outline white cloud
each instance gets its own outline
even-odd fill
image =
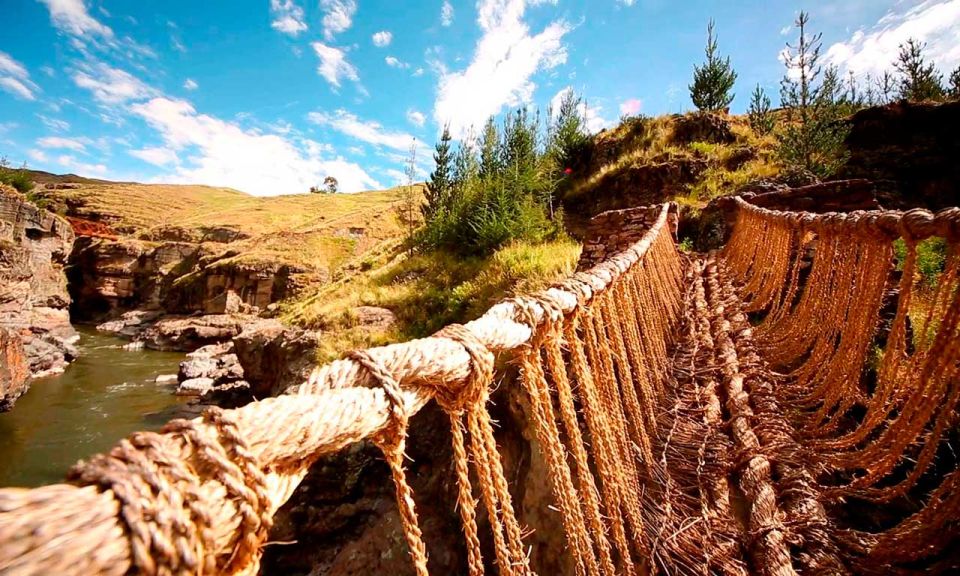
[[[385,61],[388,66],[401,69],[405,69],[410,67],[409,63],[404,62],[393,56],[385,56]]]
[[[108,170],[104,164],[93,164],[77,161],[75,157],[70,155],[61,155],[56,159],[57,163],[73,171],[79,175],[87,175],[102,176],[106,174]]]
[[[444,0],[443,4],[441,8],[441,24],[446,27],[451,25],[453,21],[454,15],[454,8],[448,0]]]
[[[161,167],[173,164],[178,164],[179,160],[176,152],[170,149],[159,147],[153,147],[136,150],[128,150],[129,154],[146,162]]]
[[[582,101],[579,107],[579,111],[581,116],[585,122],[587,130],[591,133],[596,133],[612,124],[601,116],[602,107],[598,106],[594,107],[590,107],[587,102]],[[559,112],[561,103],[565,94],[571,91],[573,88],[568,86],[557,93],[550,101],[550,108],[555,118]]]
[[[357,8],[356,0],[320,0],[320,7],[324,14],[322,21],[324,36],[328,41],[333,39],[335,35],[345,31],[351,27],[353,17]]]
[[[14,59],[8,54],[0,50],[0,74],[8,75],[20,78],[28,78],[28,73],[25,67],[20,63]]]
[[[0,89],[1,89],[21,98],[28,100],[36,100],[35,96],[28,86],[23,82],[17,79],[9,77],[0,77]]]
[[[45,153],[41,150],[35,149],[30,149],[28,152],[28,156],[33,160],[39,162],[47,162],[48,158]]]
[[[391,43],[392,39],[392,33],[388,31],[379,31],[372,35],[372,40],[374,45],[378,47],[386,47]]]
[[[190,91],[195,90],[199,87],[198,83],[192,79],[188,78],[183,84],[183,88]]]
[[[378,123],[374,121],[364,121],[348,111],[340,109],[332,115],[322,112],[310,112],[307,119],[316,124],[329,127],[354,138],[370,144],[385,146],[396,150],[407,151],[414,140],[413,136],[405,133],[386,130]]]
[[[99,36],[106,39],[112,39],[113,31],[107,26],[94,19],[88,12],[83,0],[39,0],[47,6],[54,25],[60,30],[76,36]]]
[[[343,78],[356,82],[360,79],[359,78],[356,68],[346,60],[346,55],[344,51],[338,48],[327,45],[321,42],[315,42],[311,44],[316,54],[320,60],[317,71],[323,77],[332,85],[336,87],[340,87],[340,80]]]
[[[632,98],[626,100],[620,104],[620,111],[621,115],[627,115],[634,116],[640,113],[642,109],[642,100],[636,98]]]
[[[419,67],[413,72],[412,76],[415,77],[419,77],[423,75],[425,71],[423,67]]]
[[[37,140],[36,144],[42,148],[53,149],[68,149],[78,152],[82,152],[86,150],[86,145],[91,143],[90,139],[84,138],[45,137]]]
[[[8,92],[20,98],[28,100],[35,100],[37,96],[33,93],[39,89],[29,78],[29,74],[26,68],[7,53],[0,51],[0,89]]]
[[[425,123],[426,119],[425,115],[423,113],[416,110],[411,109],[407,111],[406,117],[408,121],[418,127],[423,127]]]
[[[116,104],[150,97],[157,92],[137,78],[122,70],[114,68],[102,63],[97,63],[93,65],[84,65],[83,69],[74,73],[73,78],[76,84],[93,92],[94,98],[104,104]]]
[[[454,137],[460,137],[472,126],[480,126],[489,116],[497,114],[506,106],[511,107],[531,102],[536,86],[531,78],[537,71],[554,68],[566,61],[566,51],[561,41],[570,28],[564,21],[555,21],[538,34],[532,35],[523,17],[526,6],[525,0],[481,0],[478,7],[478,20],[483,34],[476,47],[473,59],[465,70],[449,73],[440,66],[434,66],[441,74],[433,115],[440,125],[449,123]]]
[[[321,156],[324,146],[304,140],[300,148],[291,140],[275,134],[262,134],[196,111],[189,102],[157,96],[147,102],[131,105],[131,111],[141,117],[161,134],[167,148],[182,158],[174,173],[159,178],[164,181],[232,187],[259,195],[273,195],[304,192],[321,182],[324,176],[331,175],[339,180],[342,191],[349,192],[380,188],[380,184],[360,167],[341,158],[326,159]]]
[[[271,23],[272,28],[282,33],[295,37],[301,32],[305,31],[308,27],[305,22],[303,9],[291,0],[271,0],[270,4],[271,14],[274,19]]]
[[[825,60],[846,70],[851,70],[858,75],[871,74],[875,76],[886,70],[891,70],[899,52],[899,45],[913,37],[927,44],[925,54],[927,61],[935,63],[942,72],[948,72],[960,64],[960,0],[926,0],[905,10],[892,10],[882,17],[875,25],[855,31],[849,40],[832,44],[825,53]]]
[[[630,7],[634,5],[635,1],[636,0],[617,0],[618,2],[619,3],[627,7]]]
[[[66,121],[56,118],[52,118],[42,114],[37,114],[37,116],[48,129],[55,131],[68,131],[70,128],[70,124]]]

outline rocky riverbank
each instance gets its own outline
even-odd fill
[[[0,357],[4,358],[5,367],[0,369],[0,410],[9,409],[20,395],[26,392],[30,378],[61,372],[76,354],[75,343],[78,337],[70,322],[69,308],[70,300],[64,270],[74,242],[74,231],[66,220],[29,202],[26,197],[10,187],[0,185]]]

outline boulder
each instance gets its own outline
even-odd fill
[[[163,312],[156,310],[133,310],[122,314],[119,318],[97,325],[96,330],[113,334],[122,337],[134,339],[140,336],[150,324],[159,318]]]
[[[162,375],[158,375],[155,379],[155,383],[160,385],[164,385],[177,384],[179,379],[177,374],[164,374]]]
[[[147,348],[165,351],[192,351],[207,345],[225,342],[241,333],[245,325],[256,322],[256,317],[244,315],[235,315],[219,314],[219,315],[177,316],[167,316],[161,318],[146,328],[139,337],[143,340]]]
[[[376,330],[380,331],[388,329],[396,323],[396,315],[390,310],[382,307],[366,306],[360,306],[352,309],[353,318],[358,326],[372,330]]]
[[[29,386],[29,379],[30,375],[29,366],[21,339],[15,334],[0,327],[0,412],[10,409],[18,397],[25,393]]]
[[[176,393],[177,395],[200,396],[209,392],[214,388],[215,382],[212,378],[201,377],[180,382],[177,388]]]
[[[249,324],[234,340],[236,354],[242,367],[245,380],[250,382],[253,395],[258,398],[276,395],[288,387],[305,381],[316,364],[317,333],[288,328],[276,320],[268,319]]]

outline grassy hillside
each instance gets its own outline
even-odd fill
[[[321,270],[332,273],[337,267],[355,257],[359,257],[383,242],[397,238],[402,232],[394,210],[402,195],[402,189],[356,194],[309,194],[272,197],[255,197],[232,189],[190,185],[162,185],[107,183],[80,184],[77,188],[51,190],[45,194],[55,202],[66,204],[68,213],[73,216],[106,223],[121,234],[147,241],[159,241],[180,239],[211,244],[210,251],[216,254],[220,242],[237,239],[220,250],[225,256],[217,260],[220,264],[284,262],[311,271]]]

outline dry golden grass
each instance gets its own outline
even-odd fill
[[[190,185],[100,183],[83,185],[77,189],[63,191],[61,195],[81,200],[88,211],[115,216],[117,228],[133,231],[134,236],[149,237],[159,230],[175,227],[191,231],[222,227],[235,230],[249,237],[221,247],[239,253],[219,260],[216,265],[271,263],[289,263],[304,269],[322,271],[324,276],[334,274],[339,267],[382,243],[398,237],[403,233],[395,215],[395,208],[402,195],[402,188],[352,194],[306,194],[271,197],[255,197],[232,189]]]
[[[329,360],[352,348],[425,336],[451,322],[462,322],[478,317],[490,306],[506,296],[535,291],[572,273],[579,257],[580,244],[565,238],[541,244],[516,243],[502,248],[487,258],[463,258],[441,251],[410,256],[396,243],[379,252],[368,253],[361,270],[320,288],[308,296],[286,303],[282,310],[283,319],[291,323],[322,330],[320,360]],[[397,325],[387,332],[357,328],[353,311],[357,306],[376,306],[390,309],[397,317]]]

